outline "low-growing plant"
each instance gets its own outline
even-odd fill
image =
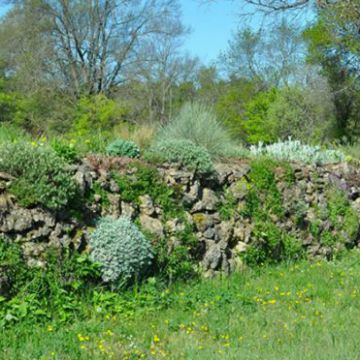
[[[302,163],[319,164],[337,163],[345,161],[345,156],[340,150],[322,150],[320,146],[313,146],[302,144],[300,141],[289,138],[287,141],[279,142],[269,145],[265,145],[261,142],[257,145],[250,146],[250,152],[253,157],[268,156],[277,160],[294,161]]]
[[[138,158],[140,154],[140,150],[138,146],[132,141],[120,139],[118,139],[111,143],[107,146],[106,151],[107,155],[114,156],[123,156],[133,158]]]
[[[79,154],[77,150],[75,145],[73,143],[63,140],[55,139],[51,142],[51,146],[57,155],[61,158],[70,163],[74,162],[79,159]]]
[[[155,204],[159,206],[163,209],[165,217],[170,216],[178,216],[179,212],[176,189],[168,186],[161,180],[157,169],[153,167],[144,165],[132,164],[135,173],[132,176],[128,175],[121,175],[115,172],[112,174],[119,187],[121,197],[124,202],[131,202],[139,205],[140,201],[139,197],[145,195],[149,195]]]
[[[172,240],[165,237],[161,239],[153,241],[156,258],[155,257],[155,262],[159,276],[170,282],[170,283],[176,280],[188,280],[192,278],[196,275],[195,266],[196,254],[198,251],[198,247],[199,243],[195,235],[193,227],[189,223],[185,222],[184,230],[179,232],[175,235],[176,239],[176,246],[169,251],[169,244]]]
[[[42,205],[50,209],[57,210],[66,207],[71,199],[75,196],[76,190],[76,186],[69,171],[66,167],[66,162],[61,158],[50,148],[44,145],[33,144],[26,142],[20,142],[16,143],[6,143],[0,146],[0,170],[8,173],[16,178],[12,183],[9,190],[14,194],[21,205],[25,206]]]
[[[87,295],[94,289],[99,287],[100,279],[99,265],[91,262],[88,256],[68,251],[61,253],[54,249],[49,249],[42,258],[46,265],[39,267],[29,267],[22,253],[21,245],[11,240],[0,239],[0,267],[2,284],[0,300],[0,326],[4,327],[19,322],[27,322],[31,324],[41,321],[45,321],[51,318],[61,322],[67,321],[80,313],[82,303]]]
[[[91,247],[91,259],[95,262],[101,264],[102,279],[107,283],[114,287],[120,287],[129,284],[130,281],[137,280],[148,270],[153,258],[151,245],[131,220],[125,217],[121,217],[117,219],[107,217],[99,220],[96,230],[91,234],[89,243]]]
[[[193,143],[189,140],[180,139],[176,140],[166,139],[168,140],[160,140],[153,144],[150,150],[147,154],[147,157],[154,158],[158,161],[166,161],[179,163],[183,166],[196,170],[201,173],[209,173],[213,171],[213,164],[210,156],[206,149]]]

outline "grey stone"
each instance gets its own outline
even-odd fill
[[[215,211],[216,207],[219,202],[219,200],[214,191],[210,189],[204,187],[202,195],[202,199],[194,205],[191,211],[193,213],[199,212],[202,211]]]
[[[215,232],[214,228],[209,228],[203,232],[203,236],[207,239],[215,239]]]
[[[111,179],[109,183],[109,188],[110,192],[115,193],[119,193],[120,189],[117,183],[112,179]]]
[[[167,232],[171,234],[175,234],[181,232],[185,230],[185,224],[178,219],[176,217],[175,219],[171,219],[166,222],[166,228]]]
[[[0,231],[7,232],[23,232],[31,229],[33,225],[33,221],[32,216],[30,211],[26,209],[13,209],[6,217],[4,222],[0,228]]]
[[[153,218],[145,214],[140,214],[140,223],[143,229],[160,238],[164,237],[164,231],[163,226],[160,220],[156,218]]]
[[[205,232],[206,230],[214,225],[214,221],[211,215],[209,215],[201,213],[195,213],[197,214],[193,214],[192,219],[195,225],[196,229],[200,232]]]
[[[121,202],[121,215],[125,216],[131,219],[134,219],[136,215],[136,210],[132,204],[131,203]]]
[[[200,184],[198,180],[196,180],[193,185],[190,186],[189,191],[184,194],[183,199],[184,202],[191,205],[197,201],[198,199],[199,201],[200,193]]]
[[[153,202],[150,196],[148,195],[144,195],[139,197],[140,203],[140,211],[143,215],[144,214],[151,216],[155,213],[155,210]]]
[[[244,242],[240,242],[242,241],[238,242],[236,246],[234,247],[233,252],[237,255],[241,254],[242,253],[246,252],[247,249],[249,245]]]
[[[110,193],[109,195],[108,193],[109,207],[108,212],[113,216],[116,218],[120,216],[121,210],[121,199],[119,194]]]
[[[214,270],[219,269],[217,268],[221,265],[222,253],[219,244],[214,243],[206,253],[202,262],[203,267],[207,270],[209,269]]]

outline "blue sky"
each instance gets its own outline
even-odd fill
[[[232,33],[238,27],[240,19],[238,15],[239,9],[239,2],[224,1],[223,0],[209,4],[205,4],[198,0],[180,0],[183,12],[183,21],[185,25],[190,26],[192,32],[187,38],[184,44],[184,48],[192,55],[197,56],[204,62],[208,64],[215,60],[220,52],[226,49],[227,45]]]

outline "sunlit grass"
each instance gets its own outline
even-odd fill
[[[0,341],[0,359],[7,359],[181,359],[327,359],[360,359],[358,340],[360,333],[360,252],[356,249],[342,260],[331,262],[320,261],[313,263],[308,262],[249,270],[226,278],[201,281],[169,289],[158,295],[168,300],[168,305],[146,307],[146,297],[140,293],[134,294],[138,305],[131,310],[127,307],[117,313],[95,313],[86,321],[75,321],[68,325],[51,324],[39,326],[19,325],[2,333]]]

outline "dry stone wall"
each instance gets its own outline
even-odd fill
[[[252,248],[270,251],[274,258],[278,258],[287,239],[296,239],[304,253],[313,257],[330,257],[338,250],[359,246],[360,238],[359,224],[353,214],[360,215],[360,170],[347,164],[319,167],[290,164],[292,180],[288,181],[288,168],[274,166],[275,191],[281,198],[281,215],[266,208],[263,220],[255,219],[248,213],[250,193],[258,199],[258,206],[266,206],[266,197],[254,181],[251,163],[247,161],[217,164],[215,173],[207,176],[200,175],[193,171],[182,169],[173,164],[158,165],[157,170],[162,181],[177,194],[177,199],[185,211],[185,216],[168,216],[149,194],[141,194],[135,202],[124,201],[123,194],[113,176],[114,172],[130,178],[136,177],[137,169],[130,160],[88,157],[73,168],[74,177],[79,186],[79,199],[88,194],[87,201],[77,205],[71,210],[55,213],[39,207],[28,209],[19,207],[7,189],[13,179],[6,174],[0,174],[0,235],[20,243],[29,266],[44,266],[42,256],[49,247],[61,249],[68,248],[86,252],[89,233],[93,230],[99,217],[108,215],[116,217],[124,214],[137,222],[146,233],[151,233],[155,239],[166,238],[169,253],[178,245],[177,234],[184,230],[185,224],[190,224],[198,241],[196,258],[204,274],[211,275],[218,271],[229,272],[242,266],[243,256]],[[349,204],[350,212],[331,208],[329,196],[338,191],[344,194]],[[270,229],[278,229],[284,241],[266,248],[266,243],[271,241],[270,235],[261,226],[270,222]]]

